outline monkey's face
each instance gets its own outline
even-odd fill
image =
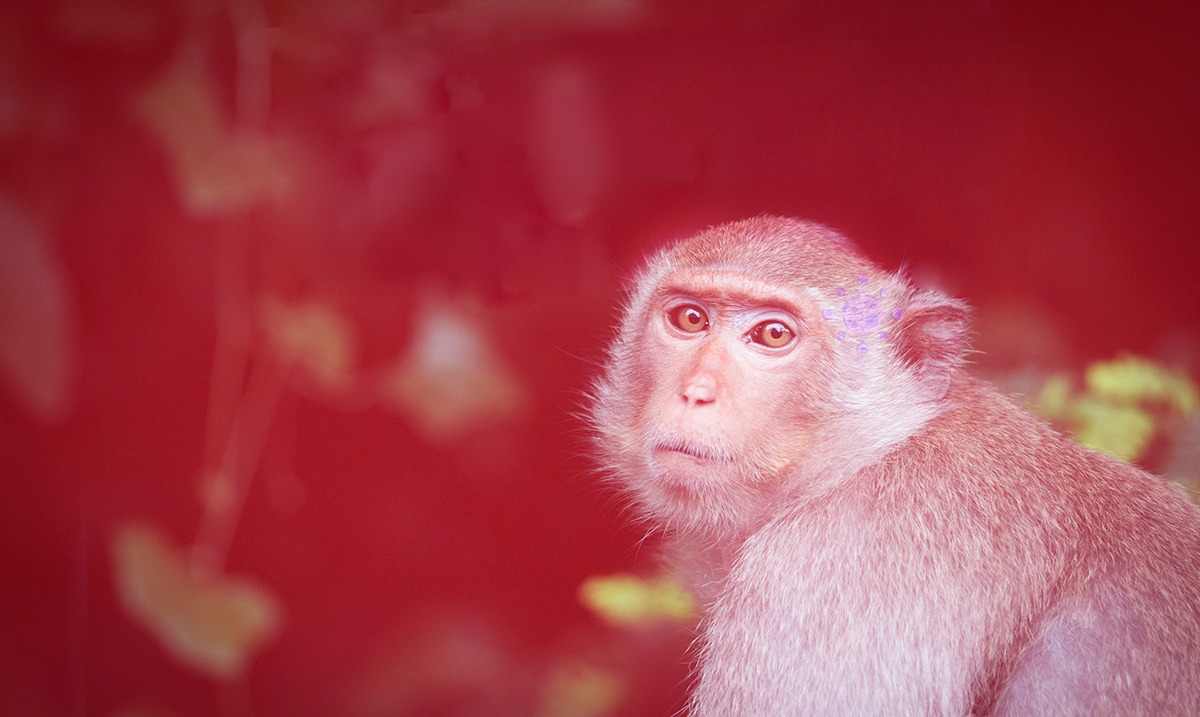
[[[848,240],[816,224],[764,217],[715,227],[665,250],[647,263],[631,295],[604,377],[598,382],[592,416],[609,470],[626,484],[647,516],[671,529],[741,534],[771,514],[783,492],[818,494],[875,462],[939,413],[960,359],[966,322],[966,307],[934,292],[918,292],[901,277],[887,275],[861,256]]]
[[[828,382],[821,379],[828,369],[818,360],[825,339],[810,327],[819,324],[819,306],[809,297],[735,273],[702,268],[672,272],[653,292],[643,318],[637,375],[644,379],[636,432],[646,483],[638,488],[654,513],[672,515],[685,524],[697,520],[740,526],[769,499],[784,475],[794,471],[804,459],[814,436],[812,421]]]

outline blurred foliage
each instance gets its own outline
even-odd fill
[[[281,628],[283,612],[280,602],[263,588],[245,579],[221,574],[187,557],[183,551],[171,545],[157,529],[142,524],[127,524],[119,528],[111,544],[118,593],[124,607],[133,618],[156,636],[168,651],[183,663],[210,676],[224,679],[241,676],[254,652]]]
[[[48,424],[60,423],[69,412],[75,382],[76,340],[72,294],[66,272],[57,256],[48,233],[6,194],[0,193],[0,383],[35,417]]]
[[[0,386],[44,431],[10,452],[42,461],[13,481],[18,516],[9,522],[13,573],[42,587],[66,575],[64,556],[79,550],[79,622],[64,622],[59,601],[36,599],[54,625],[11,629],[12,684],[71,682],[62,694],[88,693],[72,712],[121,715],[104,707],[130,698],[128,715],[209,714],[190,690],[197,672],[218,687],[244,680],[247,705],[221,703],[218,714],[253,715],[249,695],[285,714],[617,715],[671,689],[652,666],[678,663],[698,608],[683,586],[662,577],[596,575],[577,588],[584,615],[568,595],[599,557],[563,537],[593,505],[563,492],[556,399],[581,374],[610,309],[615,268],[644,249],[640,221],[670,216],[674,202],[692,209],[745,183],[751,208],[821,206],[820,195],[850,185],[870,204],[902,183],[914,189],[896,199],[918,216],[946,218],[956,193],[933,177],[953,177],[976,197],[1010,197],[1009,185],[976,172],[1018,149],[1040,159],[1044,148],[1010,143],[1004,111],[984,113],[999,122],[949,134],[927,120],[965,104],[957,89],[943,104],[891,113],[893,55],[860,38],[793,55],[793,41],[781,37],[730,58],[674,26],[651,22],[667,4],[630,0],[437,0],[429,4],[287,0],[65,0],[12,6],[0,37],[0,165]],[[1064,375],[1047,382],[1038,400],[1043,413],[1090,445],[1145,460],[1160,437],[1163,473],[1195,482],[1200,430],[1192,381],[1148,361],[1123,360],[1092,366],[1080,390]],[[393,640],[394,661],[347,658],[347,645],[379,648],[375,627],[422,601],[441,602],[452,589],[487,612],[480,627],[451,607],[446,628]],[[1037,96],[1011,90],[991,63],[963,63],[980,107],[1015,96],[1037,109]],[[361,414],[314,440],[295,426],[296,397]],[[263,508],[280,474],[314,495],[294,524]],[[993,235],[970,244],[982,265],[1023,247],[998,238],[1040,235],[1039,227],[999,223]],[[357,483],[336,470],[383,441],[344,442],[367,428],[397,447]],[[88,580],[87,535],[104,529],[112,581]],[[498,468],[515,434],[539,434],[541,442],[512,474]],[[826,117],[888,116],[878,142]],[[378,683],[319,705],[308,703],[377,668]],[[796,110],[815,100],[835,108],[796,131]],[[70,637],[73,666],[35,654]],[[577,635],[550,646],[500,627]],[[328,470],[293,465],[289,438]],[[163,496],[185,494],[188,474],[199,475],[199,504]],[[194,370],[213,346],[208,394]],[[1063,242],[1063,256],[1075,262],[1100,253]],[[306,409],[311,429],[346,417]],[[1029,313],[1016,311],[1015,332],[1030,337]],[[1026,221],[1028,212],[1003,203],[992,211]],[[728,108],[763,124],[747,133]],[[474,455],[473,472],[442,469]],[[14,599],[13,621],[29,622],[24,603]],[[109,662],[139,679],[111,680]],[[857,90],[835,102],[826,85]],[[229,572],[227,560],[269,580]],[[567,570],[545,555],[570,555]],[[179,537],[200,513],[196,535]],[[1049,345],[1050,330],[1029,343]]]
[[[144,90],[135,102],[135,111],[161,142],[173,167],[183,205],[196,218],[211,218],[251,207],[258,202],[281,196],[290,183],[279,142],[258,131],[229,125],[220,98],[220,90],[205,65],[204,47],[186,44],[168,70]]]
[[[542,704],[536,717],[601,717],[612,714],[619,703],[623,690],[623,677],[615,671],[605,669],[580,661],[567,661],[553,668],[545,681],[542,694]]]
[[[276,297],[268,296],[262,299],[260,313],[268,342],[286,365],[294,365],[304,370],[323,388],[332,392],[343,390],[350,382],[350,376],[358,356],[352,330],[343,317],[333,308],[314,301],[287,304]]]
[[[1164,404],[1182,414],[1189,415],[1197,409],[1197,388],[1193,381],[1185,375],[1171,370],[1150,360],[1126,356],[1113,361],[1094,363],[1087,368],[1085,379],[1088,389],[1096,395],[1115,402],[1136,403],[1140,402]]]
[[[484,325],[484,311],[470,301],[438,296],[425,296],[414,317],[415,331],[408,349],[389,369],[379,389],[386,404],[402,413],[431,441],[440,443],[460,436],[474,426],[496,421],[512,420],[521,414],[529,402],[527,394],[506,362],[489,341]]]
[[[688,622],[698,615],[694,597],[684,586],[677,581],[666,577],[646,578],[628,574],[606,576],[595,576],[585,581],[579,588],[580,601],[610,625],[621,627],[641,627],[652,626],[666,622]]]
[[[1180,443],[1183,436],[1179,434],[1187,419],[1195,416],[1197,407],[1197,386],[1191,379],[1152,360],[1131,356],[1123,356],[1113,360],[1094,363],[1086,368],[1082,389],[1077,389],[1069,374],[1057,374],[1048,379],[1031,404],[1037,413],[1067,430],[1084,445],[1109,453],[1123,460],[1135,460],[1143,457],[1155,436],[1162,434],[1170,443]]]

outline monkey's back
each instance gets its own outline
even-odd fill
[[[741,714],[1200,714],[1200,511],[1164,480],[1076,445],[982,382],[959,378],[947,399],[952,407],[884,459],[822,496],[797,495],[790,511],[749,538],[708,618],[695,705],[696,715]]]
[[[1200,715],[1200,511],[1179,488],[1161,478],[1056,436],[1033,456],[1047,471],[1025,477],[1045,482],[1044,491],[1064,505],[1065,523],[1048,525],[1051,536],[1060,535],[1056,548],[1063,550],[1062,573],[1053,578],[1026,634],[1027,643],[1008,667],[994,709],[995,714],[1121,714]]]

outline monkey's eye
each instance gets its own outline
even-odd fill
[[[779,321],[771,320],[760,323],[753,328],[748,335],[750,340],[763,346],[775,349],[784,347],[791,343],[795,335],[793,331],[785,324]]]
[[[683,304],[670,310],[667,315],[668,321],[676,328],[687,333],[698,333],[708,328],[709,322],[708,316],[700,307],[693,304]]]

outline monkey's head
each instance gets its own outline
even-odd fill
[[[963,346],[967,311],[961,304],[931,292],[919,292],[900,277],[881,271],[842,235],[817,224],[774,217],[762,217],[716,226],[655,255],[637,276],[591,410],[607,469],[628,486],[646,516],[672,529],[720,535],[740,534],[771,517],[785,497],[819,492],[848,479],[875,462],[943,409]]]

